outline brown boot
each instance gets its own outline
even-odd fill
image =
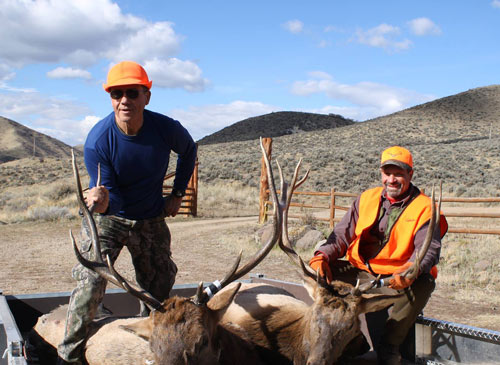
[[[381,343],[377,350],[377,359],[379,365],[401,365],[401,356],[398,345],[393,345]]]

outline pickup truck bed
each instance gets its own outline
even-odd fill
[[[500,332],[493,331],[419,316],[414,331],[408,335],[413,353],[410,359],[405,360],[405,364],[500,364]],[[27,334],[41,315],[49,312],[60,305],[68,303],[70,292],[23,295],[13,295],[3,296],[0,291],[0,357],[0,365],[36,365],[36,361],[30,360],[29,348],[25,340]],[[120,289],[108,289],[106,293],[103,304],[117,316],[136,315],[139,310],[139,304],[137,299]],[[286,289],[298,298],[307,302],[311,301],[302,285],[294,283],[269,279],[257,274],[252,276],[244,282],[262,282]],[[172,295],[189,296],[194,295],[197,284],[174,285]],[[363,364],[372,364],[369,354]],[[362,329],[366,334],[366,326]]]

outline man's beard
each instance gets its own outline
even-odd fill
[[[392,186],[386,185],[386,191],[388,196],[394,199],[394,198],[398,198],[402,194],[402,190],[403,186],[400,184],[396,187],[397,186]]]

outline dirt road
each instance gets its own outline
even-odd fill
[[[12,225],[0,225],[0,289],[5,294],[15,294],[71,291],[75,285],[69,273],[76,262],[68,234],[69,229],[79,233],[79,221],[51,223],[28,223]],[[176,280],[177,284],[210,281],[222,278],[241,249],[243,250],[243,262],[258,249],[254,237],[255,231],[259,228],[256,217],[243,217],[245,218],[175,220],[168,223],[172,233],[172,246],[173,256],[179,270]],[[439,279],[438,286],[424,312],[426,316],[500,331],[500,319],[497,309],[475,302],[473,297],[459,303],[449,300],[445,289],[439,287]],[[263,273],[270,278],[300,283],[301,279],[296,268],[279,249],[274,249],[253,272]],[[124,249],[117,262],[116,267],[118,271],[128,278],[134,278],[133,271],[128,252]],[[241,242],[242,237],[244,244],[234,244],[237,240]]]
[[[66,291],[72,290],[74,283],[70,275],[72,267],[77,263],[69,239],[69,229],[76,233],[81,229],[78,221],[72,222],[40,223],[27,223],[11,225],[0,225],[0,289],[6,294],[17,294]],[[243,260],[251,255],[258,247],[253,243],[257,217],[238,217],[238,218],[194,220],[176,220],[168,223],[172,234],[172,250],[174,259],[178,267],[177,283],[189,283],[214,280],[222,277],[241,249],[243,249]],[[257,270],[267,270],[269,276],[296,281],[300,280],[294,273],[295,269],[285,256],[276,251],[271,253]],[[128,278],[134,278],[133,270],[127,250],[123,250],[115,267]],[[238,247],[230,243],[237,238],[248,237],[246,247]]]

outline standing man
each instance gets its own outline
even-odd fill
[[[423,244],[431,216],[431,206],[430,199],[411,183],[413,172],[413,160],[410,151],[396,145],[383,151],[380,166],[382,186],[363,192],[355,201],[324,244],[315,252],[315,256],[309,262],[310,266],[329,280],[339,280],[355,284],[357,279],[364,281],[374,279],[380,274],[384,277],[395,275],[388,288],[373,289],[387,293],[403,291],[407,293],[394,304],[392,312],[389,316],[386,311],[366,315],[368,326],[379,364],[401,364],[401,357],[399,347],[403,342],[409,330],[424,307],[434,289],[441,246],[441,239],[447,231],[447,223],[445,217],[441,215],[439,228],[434,233],[430,247],[420,264],[419,275],[413,282],[400,275],[415,261],[415,254]],[[345,256],[347,260],[338,260]]]
[[[124,61],[112,67],[108,73],[107,82],[103,87],[109,94],[114,111],[94,126],[88,136],[84,146],[84,160],[90,177],[89,190],[86,200],[87,206],[93,209],[101,243],[101,253],[104,258],[109,255],[112,262],[116,260],[123,246],[127,246],[132,258],[138,284],[160,301],[167,299],[175,280],[177,268],[171,257],[169,230],[165,222],[165,217],[177,215],[189,180],[193,171],[196,157],[196,146],[191,136],[179,122],[168,117],[145,109],[150,100],[152,83],[143,67],[134,62]],[[77,282],[77,286],[72,293],[69,305],[64,339],[58,348],[59,363],[83,364],[84,360],[84,349],[89,329],[104,295],[107,281],[79,264],[73,268],[72,275]],[[173,192],[166,198],[162,197],[163,180],[168,167],[171,150],[178,155]],[[92,254],[88,228],[83,224],[82,229],[83,242],[82,250],[88,259]],[[101,173],[101,185],[96,186],[99,165]],[[147,309],[141,302],[141,315],[147,315]]]

